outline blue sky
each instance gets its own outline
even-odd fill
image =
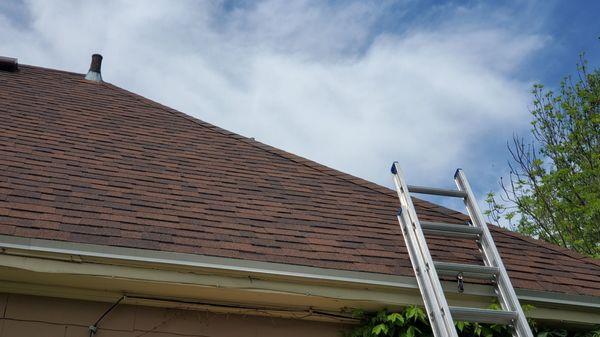
[[[0,2],[0,55],[16,57],[23,63],[86,73],[92,52],[104,54],[103,79],[209,122],[384,185],[392,186],[388,171],[391,161],[399,160],[412,184],[452,186],[454,168],[463,167],[482,199],[486,191],[498,189],[497,179],[506,173],[506,142],[514,133],[526,135],[529,127],[530,87],[537,81],[554,87],[563,76],[573,72],[580,52],[585,51],[592,66],[600,66],[600,1],[414,1],[365,2],[339,1],[177,1],[128,2],[8,1]]]

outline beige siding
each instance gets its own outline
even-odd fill
[[[124,305],[120,305],[101,322],[96,337],[180,337],[195,336],[226,337],[283,336],[338,337],[343,326],[338,324],[312,321],[226,314]],[[89,337],[88,326],[94,323],[111,304],[105,303],[10,294],[0,294],[0,337]]]

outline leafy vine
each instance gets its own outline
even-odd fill
[[[358,310],[354,312],[355,317],[360,319],[361,324],[348,331],[344,332],[344,337],[431,337],[433,336],[426,313],[419,307],[413,306],[409,306],[398,312],[393,312],[386,309],[373,313]],[[459,337],[512,337],[511,328],[505,325],[489,324],[485,324],[457,321],[455,324]],[[588,330],[572,331],[562,328],[553,328],[543,327],[530,318],[529,323],[535,337],[600,337],[600,325]],[[524,311],[529,311],[534,307],[530,306],[523,306]],[[499,305],[495,304],[489,308],[495,309],[499,309]]]

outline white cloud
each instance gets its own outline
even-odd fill
[[[398,32],[376,33],[375,26],[386,7],[359,3],[336,8],[319,2],[271,1],[230,9],[218,3],[164,2],[69,2],[31,1],[26,3],[31,23],[17,25],[15,18],[0,17],[0,54],[19,57],[19,62],[83,72],[87,70],[90,54],[98,50],[104,55],[103,78],[108,81],[228,129],[368,179],[389,185],[387,169],[393,160],[400,160],[409,178],[424,185],[450,182],[454,167],[463,166],[483,186],[502,174],[490,164],[505,156],[504,142],[516,128],[524,127],[527,118],[528,84],[513,78],[521,63],[544,43],[542,37],[525,32],[515,32],[489,21],[471,19],[463,25],[453,15],[466,16],[464,8],[447,14],[448,19],[431,25],[406,27]]]

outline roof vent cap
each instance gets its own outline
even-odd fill
[[[0,56],[0,71],[16,72],[18,69],[18,60],[15,58],[6,57]]]
[[[87,80],[98,82],[102,82],[101,69],[101,65],[103,57],[99,54],[93,54],[92,57],[90,68],[85,78]]]

